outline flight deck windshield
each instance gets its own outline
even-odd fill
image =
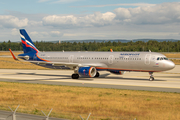
[[[168,58],[164,57],[158,57],[157,60],[168,60]]]

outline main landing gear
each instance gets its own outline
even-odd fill
[[[93,77],[99,77],[100,76],[99,72],[96,72],[96,75]]]
[[[71,78],[74,79],[78,79],[79,78],[79,74],[75,73],[71,75]],[[94,77],[99,77],[100,75],[98,71]]]
[[[150,76],[149,81],[154,81],[153,72],[149,72]]]
[[[79,77],[78,71],[78,67],[75,67],[74,70],[74,72],[71,76],[72,79],[78,79]]]

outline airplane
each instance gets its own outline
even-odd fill
[[[20,35],[24,53],[20,54],[16,57],[11,50],[12,49],[9,49],[14,59],[15,60],[19,60],[25,62],[31,62],[31,63],[45,67],[56,68],[64,66],[74,70],[74,72],[71,76],[72,79],[77,79],[81,76],[82,77],[87,77],[91,78],[94,77],[98,77],[100,76],[99,71],[108,71],[117,75],[122,75],[127,71],[148,72],[149,72],[150,76],[149,80],[152,81],[154,80],[153,74],[154,72],[158,72],[170,70],[174,68],[175,64],[162,54],[154,52],[148,51],[150,52],[115,52],[111,50],[111,52],[89,52],[85,51],[85,52],[80,51],[76,52],[68,52],[64,51],[60,52],[40,52],[36,47],[27,33],[25,29],[20,29]]]

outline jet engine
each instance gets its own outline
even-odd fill
[[[111,73],[119,75],[123,75],[126,71],[113,70],[110,70]]]
[[[80,76],[89,77],[94,77],[96,74],[96,68],[94,67],[79,67],[78,72]]]

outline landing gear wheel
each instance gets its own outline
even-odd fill
[[[149,79],[150,81],[154,81],[154,77],[150,77]]]
[[[98,71],[94,77],[99,77],[100,75]]]
[[[150,77],[149,80],[150,81],[154,81],[153,72],[149,72]]]
[[[72,74],[71,78],[72,76],[72,79],[78,79],[79,78],[79,74]]]

